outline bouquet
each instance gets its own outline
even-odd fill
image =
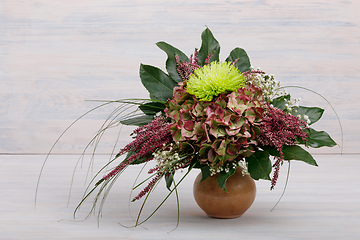
[[[201,169],[203,180],[218,173],[217,184],[226,192],[226,181],[240,165],[243,169],[243,174],[249,174],[255,180],[263,179],[270,180],[270,189],[275,187],[283,161],[298,160],[317,167],[316,161],[304,148],[331,147],[337,145],[326,132],[314,130],[311,126],[322,117],[324,110],[318,107],[299,106],[299,100],[291,97],[274,77],[259,69],[252,68],[247,54],[244,49],[235,48],[224,61],[219,60],[220,45],[207,27],[201,34],[202,43],[200,49],[195,49],[194,54],[189,57],[178,49],[164,42],[155,44],[167,54],[166,67],[167,73],[154,66],[141,64],[140,69],[141,82],[150,94],[150,99],[127,99],[116,101],[125,106],[135,106],[136,110],[126,114],[113,114],[110,125],[119,124],[139,126],[132,133],[133,141],[123,147],[109,163],[96,174],[87,193],[75,211],[98,188],[94,203],[94,210],[98,199],[106,188],[112,186],[122,172],[131,165],[144,164],[150,161],[156,162],[148,172],[150,177],[137,186],[138,191],[131,201],[136,201],[151,193],[159,181],[164,178],[170,195],[193,168]],[[176,171],[186,169],[187,172],[179,182],[175,182]],[[104,173],[103,170],[115,163],[117,164]],[[108,126],[102,128],[99,132],[105,131]],[[136,225],[140,224],[137,219]]]

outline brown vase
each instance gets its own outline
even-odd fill
[[[209,217],[220,218],[238,218],[248,210],[254,201],[256,194],[256,186],[254,181],[249,174],[242,176],[242,168],[238,167],[234,175],[233,175],[227,180],[226,185],[227,193],[218,186],[217,181],[218,174],[208,177],[205,181],[200,182],[202,175],[200,172],[195,180],[193,190],[194,198],[198,205]]]

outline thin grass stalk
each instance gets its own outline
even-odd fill
[[[103,166],[95,175],[89,183],[87,188],[85,190],[83,198],[90,187],[91,185],[99,174],[120,156],[119,156],[117,157],[116,157],[112,160]],[[123,171],[124,170],[128,167],[126,166],[127,167],[123,167],[125,168],[118,173],[119,174],[121,174]],[[122,161],[120,164],[124,162],[125,161],[126,161],[126,159]],[[108,180],[103,180],[106,181]],[[97,186],[96,184],[95,186]]]
[[[170,233],[177,229],[178,225],[179,227],[180,215],[180,209],[179,198],[178,194],[177,187],[174,176],[171,170],[170,172],[172,176],[175,192],[176,197],[177,209],[177,223],[174,229],[167,233]]]
[[[93,141],[95,141],[96,136],[92,138],[89,143],[88,143],[83,151],[83,152],[80,156],[74,168],[71,181],[69,193],[68,204],[69,204],[70,197],[72,189],[72,187],[75,175],[76,170],[79,163],[80,161],[82,166],[82,162],[84,158],[87,148],[91,145]],[[113,162],[116,158],[112,160]],[[85,181],[86,183],[86,180]]]
[[[133,186],[133,190],[134,190],[150,179],[156,175],[158,174],[156,173],[154,173],[141,182],[134,187]]]
[[[288,163],[288,168],[286,180],[284,188],[282,193],[280,197],[274,206],[270,211],[271,213],[274,210],[281,200],[285,193],[288,183],[290,172],[290,160],[288,161],[289,165]]]
[[[132,198],[132,194],[135,188],[134,187],[137,181],[140,176],[140,175],[143,171],[148,162],[145,162],[145,163],[142,167],[138,174],[137,175],[135,179],[132,187],[130,192],[128,204],[129,214],[131,218],[135,221],[136,221],[134,217],[133,217],[131,213],[131,209],[130,204],[132,199],[130,198]],[[121,225],[120,222],[119,224]]]
[[[91,109],[83,114],[71,123],[60,135],[56,140],[50,149],[47,155],[46,156],[44,161],[41,167],[37,182],[35,193],[34,206],[34,208],[36,208],[37,196],[39,185],[43,170],[44,170],[44,167],[48,159],[54,148],[65,133],[77,122],[85,116],[94,111],[97,109],[98,109],[111,103],[107,102]]]
[[[112,178],[110,182],[110,185],[108,186],[106,185],[104,193],[101,201],[100,204],[98,212],[97,221],[98,219],[98,225],[99,227],[100,217],[101,213],[102,215],[102,210],[105,203],[107,197],[111,189],[120,175],[118,174]]]
[[[85,154],[87,150],[96,140],[98,137],[98,141],[94,144],[97,145],[101,138],[100,135],[104,134],[104,133],[108,128],[108,126],[104,127],[109,118],[108,118],[97,133],[89,142],[86,146],[77,163],[74,169],[72,176],[71,185],[72,186],[77,166],[80,160],[81,160],[81,166]],[[87,180],[88,174],[90,170],[91,162],[92,164],[94,160],[94,156],[96,149],[96,147],[94,147],[94,148],[91,161],[89,165],[89,168],[86,176],[85,183]],[[131,106],[126,109],[121,111],[113,118],[115,119],[126,110],[133,106]],[[125,106],[123,103],[123,105],[116,108],[113,112],[114,114],[120,109],[124,107]],[[69,203],[71,192],[71,186],[70,188],[69,192],[68,205]],[[118,140],[119,138],[119,134],[117,139]],[[116,145],[117,144],[115,144],[114,149]],[[115,157],[114,161],[116,159]],[[133,111],[134,112],[137,110]]]
[[[320,94],[315,91],[312,90],[305,87],[297,86],[284,86],[277,89],[278,90],[288,88],[297,88],[305,90],[313,93],[319,96],[327,102],[335,114],[338,121],[341,133],[341,138],[340,153],[342,156],[343,152],[343,130],[341,122],[339,117],[336,111],[332,105],[324,96]]]
[[[160,177],[156,183],[154,183],[153,187],[150,189],[145,198],[140,209],[137,217],[136,222],[134,226],[126,226],[120,223],[118,224],[120,225],[127,228],[133,228],[139,226],[138,222],[142,211],[148,198],[149,197],[151,192],[156,188],[160,181],[161,177]]]
[[[165,102],[160,100],[153,99],[137,98],[124,98],[126,99],[112,100],[114,101],[104,100],[87,100],[85,101],[100,102],[104,102],[109,103],[107,102],[116,103],[128,103],[136,105],[140,105],[144,103],[138,103],[141,102],[154,102],[161,103],[165,104]],[[134,102],[134,101],[138,101],[139,102]]]
[[[136,225],[136,226],[140,225],[144,223],[152,217],[164,203],[170,196],[175,189],[174,187],[164,199],[150,215],[144,220]],[[194,164],[190,166],[187,172],[180,180],[175,186],[177,187],[185,178],[190,172],[195,165],[196,164]]]
[[[41,167],[37,182],[35,193],[34,202],[34,208],[36,208],[38,189],[39,191],[39,185],[42,174],[46,163],[55,146],[56,146],[59,141],[68,130],[76,123],[81,119],[90,113],[100,108],[113,103],[117,103],[122,102],[127,104],[131,104],[136,105],[134,104],[141,105],[138,103],[130,102],[133,100],[131,99],[125,99],[126,101],[119,100],[115,101],[104,101],[106,102],[89,110],[83,114],[71,123],[59,136],[51,147],[47,155],[46,156],[44,161]],[[150,101],[159,102],[163,102],[149,99],[132,99],[135,100]]]

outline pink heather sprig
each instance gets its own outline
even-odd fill
[[[178,55],[175,55],[175,59],[177,66],[177,72],[178,72],[180,76],[184,81],[189,79],[191,74],[194,73],[194,70],[201,67],[198,63],[197,56],[198,58],[198,50],[196,49],[195,48],[194,55],[189,58],[189,62],[183,61],[181,61]],[[205,65],[206,65],[210,64],[211,59],[213,55],[213,53],[210,53],[205,60]]]
[[[257,74],[262,74],[266,73],[260,70],[250,70],[252,71],[248,71],[244,72],[244,76],[252,75]]]
[[[276,157],[277,160],[276,161],[274,165],[275,169],[274,168],[274,172],[271,182],[271,189],[270,187],[271,191],[275,186],[277,182],[278,177],[279,175],[280,165],[283,160],[283,159]]]
[[[192,56],[190,56],[189,62],[192,64],[197,65],[198,63],[197,59],[199,51],[195,48],[194,53],[194,55]]]
[[[140,199],[142,197],[146,194],[153,188],[156,183],[157,182],[161,179],[162,175],[162,174],[160,171],[149,183],[137,196],[132,199],[132,203],[133,202]]]
[[[235,59],[231,64],[232,66],[236,66],[234,65],[238,62],[239,58]]]
[[[167,163],[164,164],[167,166],[162,166],[162,165],[151,168],[148,172],[149,174],[157,172],[155,176],[149,183],[137,196],[132,199],[132,202],[138,200],[142,197],[152,189],[156,183],[156,182],[160,180],[163,175],[164,177],[164,175],[168,177],[172,174],[174,174],[177,170],[185,168],[189,166],[191,162],[191,157],[182,160],[174,164],[169,167]]]
[[[276,184],[280,167],[280,165],[284,159],[284,155],[281,148],[285,145],[293,145],[297,144],[296,138],[300,138],[305,142],[308,134],[302,129],[306,127],[306,123],[298,117],[288,114],[287,114],[280,109],[267,104],[265,112],[263,116],[262,121],[259,126],[261,131],[261,134],[257,136],[257,140],[260,144],[264,146],[268,145],[276,147],[277,151],[279,151],[280,157],[276,158],[275,168],[274,173],[271,184],[271,189],[273,189]]]
[[[175,55],[175,59],[177,66],[177,71],[182,79],[184,80],[188,80],[190,76],[194,71],[196,69],[202,67],[198,65],[198,63],[197,59],[198,53],[197,49],[195,49],[194,56],[191,56],[189,60],[189,62],[183,61],[181,61],[178,55]]]
[[[135,135],[135,139],[121,150],[118,155],[121,155],[125,153],[133,152],[134,154],[124,161],[109,173],[103,177],[104,181],[109,179],[117,174],[127,166],[137,159],[144,158],[148,158],[147,161],[153,160],[152,153],[163,146],[174,142],[169,128],[172,124],[165,121],[165,117],[160,116],[155,118],[153,121],[146,125],[142,126],[138,128],[133,131],[132,135]]]
[[[262,145],[268,145],[276,147],[280,154],[280,158],[283,159],[283,155],[282,148],[283,145],[293,145],[297,144],[296,139],[300,138],[305,142],[308,135],[303,129],[307,126],[305,122],[300,119],[299,117],[287,114],[280,109],[267,104],[266,109],[263,116],[262,121],[259,126],[262,133],[257,137],[258,142]]]
[[[205,65],[211,64],[210,63],[211,59],[213,55],[213,53],[210,53],[205,60]]]
[[[148,170],[149,175],[150,174],[153,173],[157,171],[159,171],[159,167],[157,166],[154,167]]]

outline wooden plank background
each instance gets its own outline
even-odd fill
[[[265,71],[272,74],[285,85],[299,85],[312,89],[325,96],[332,104],[341,119],[344,133],[343,153],[359,153],[360,115],[359,107],[360,47],[359,14],[360,2],[355,0],[305,0],[301,1],[265,0],[254,1],[248,0],[207,1],[117,0],[0,0],[0,154],[46,154],[52,144],[65,128],[80,115],[98,104],[87,100],[103,99],[112,100],[130,97],[147,98],[147,91],[142,87],[138,74],[139,63],[150,64],[164,69],[166,55],[154,45],[158,41],[166,41],[190,55],[196,47],[200,47],[200,34],[208,25],[221,45],[221,59],[225,59],[233,48],[237,46],[246,49],[254,67],[260,67]],[[81,152],[86,144],[115,106],[111,106],[92,113],[71,129],[58,144],[54,152],[64,154]],[[337,142],[341,143],[340,127],[328,103],[318,96],[299,89],[288,89],[294,97],[301,97],[306,105],[318,105],[326,109],[324,119],[315,125],[316,129],[328,131]],[[112,150],[119,129],[115,129],[105,136],[98,151],[105,154]],[[122,129],[119,147],[129,140],[128,134],[132,129]],[[340,153],[340,147],[329,149],[322,149],[311,152],[318,153]]]

